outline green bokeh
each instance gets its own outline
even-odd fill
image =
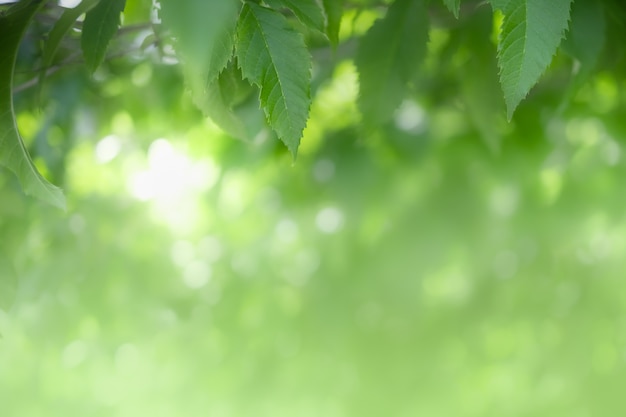
[[[512,125],[496,126],[500,151],[492,151],[461,106],[418,97],[403,104],[394,122],[375,133],[361,131],[354,103],[356,77],[349,61],[336,66],[333,79],[322,82],[296,163],[272,136],[248,144],[228,138],[192,108],[176,68],[122,61],[108,65],[95,83],[73,72],[56,75],[49,89],[48,107],[40,115],[27,111],[28,92],[18,98],[18,121],[42,168],[67,191],[69,210],[65,214],[23,197],[15,181],[5,172],[0,178],[0,408],[3,416],[269,416],[463,416],[613,416],[622,408],[626,334],[625,239],[622,134],[615,80],[606,77],[586,86],[570,110],[545,122],[542,115],[559,97],[552,91],[521,107]]]

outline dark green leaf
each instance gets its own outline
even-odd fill
[[[120,24],[120,17],[125,5],[125,0],[105,0],[100,2],[87,13],[83,25],[83,30],[81,42],[86,67],[90,72],[94,72],[103,61],[110,41],[117,31]]]
[[[37,170],[29,155],[17,128],[13,107],[12,92],[13,73],[18,49],[25,31],[31,19],[44,2],[41,0],[33,0],[19,2],[4,14],[0,14],[0,53],[0,164],[5,166],[16,174],[25,192],[60,208],[65,208],[65,198],[61,190],[47,182]]]
[[[409,82],[413,80],[426,52],[426,46],[428,38],[428,19],[425,1],[419,0],[397,0],[389,9],[386,16],[382,19],[378,20],[362,39],[357,52],[356,63],[359,72],[360,92],[358,103],[366,123],[380,123],[389,119],[405,94]]]
[[[74,25],[77,19],[96,5],[99,0],[84,0],[74,8],[65,10],[61,16],[56,22],[49,34],[46,42],[45,42],[42,54],[42,68],[39,75],[39,88],[41,89],[47,68],[49,68],[53,61],[61,41]]]
[[[261,88],[260,100],[270,125],[295,157],[300,140],[308,118],[310,101],[311,58],[301,35],[292,29],[284,16],[277,12],[252,3],[246,3],[242,11],[238,27],[238,39],[236,47],[236,54],[244,77]]]
[[[264,0],[268,5],[274,9],[289,8],[302,23],[311,28],[323,33],[326,33],[326,17],[322,8],[322,5],[316,0]]]
[[[460,9],[460,6],[461,0],[443,0],[444,3],[447,8],[453,13],[456,18],[458,18]]]
[[[343,12],[344,0],[323,0],[324,9],[327,17],[327,27],[326,32],[328,37],[332,44],[337,45],[339,40],[339,33]]]
[[[596,65],[602,52],[606,38],[606,22],[604,9],[602,3],[595,0],[576,0],[572,6],[571,21],[569,30],[567,36],[562,45],[563,49],[577,61],[577,70],[572,85],[576,90],[590,76]]]

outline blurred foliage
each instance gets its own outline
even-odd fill
[[[501,98],[480,110],[470,104],[477,94],[492,94],[497,85],[471,57],[475,54],[495,61],[494,44],[474,52],[462,31],[431,29],[428,56],[415,86],[388,123],[374,131],[364,131],[357,108],[358,78],[354,63],[341,55],[349,40],[330,58],[321,47],[312,83],[316,92],[297,162],[264,127],[252,142],[236,141],[199,113],[186,91],[180,69],[164,60],[157,48],[140,49],[145,32],[128,32],[122,44],[140,48],[106,60],[91,78],[82,67],[69,66],[49,76],[38,110],[36,88],[22,88],[14,95],[18,126],[38,168],[67,192],[67,214],[25,197],[16,179],[6,171],[0,177],[0,398],[2,415],[11,416],[304,416],[613,416],[623,408],[621,387],[626,381],[626,300],[623,273],[626,268],[624,125],[623,57],[614,55],[612,66],[582,84],[567,106],[562,104],[573,62],[564,53],[556,56],[549,74],[520,106],[510,124],[491,110],[505,107]],[[36,41],[23,43],[16,74],[18,86],[31,80]],[[343,18],[342,33],[373,23],[366,13]],[[489,9],[477,20],[462,20],[459,24],[476,25],[476,36],[490,36]]]

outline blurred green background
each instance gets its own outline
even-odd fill
[[[561,96],[558,68],[508,125],[497,116],[479,118],[458,100],[453,81],[434,67],[426,67],[424,85],[434,73],[439,84],[402,104],[394,120],[376,133],[362,131],[356,105],[357,77],[350,61],[339,62],[319,81],[311,118],[296,162],[278,141],[263,130],[251,144],[231,139],[198,113],[186,95],[178,68],[129,57],[109,62],[91,80],[79,69],[58,72],[46,88],[45,109],[33,111],[34,92],[27,89],[15,95],[19,126],[42,172],[66,190],[69,208],[67,214],[23,196],[16,180],[5,170],[0,177],[0,415],[9,417],[72,416],[350,417],[355,416],[617,416],[622,411],[626,372],[626,233],[623,148],[624,112],[623,82],[602,74],[585,86],[567,110],[555,113]],[[456,57],[457,70],[467,63]]]

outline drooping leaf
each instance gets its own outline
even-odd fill
[[[52,63],[62,40],[74,25],[77,19],[96,5],[99,0],[84,0],[73,8],[65,10],[59,19],[58,19],[49,33],[42,52],[42,61],[38,84],[40,92],[42,87],[46,72]]]
[[[65,198],[60,189],[54,186],[44,179],[36,168],[29,155],[17,128],[13,106],[12,93],[13,74],[18,50],[22,38],[31,19],[44,2],[40,0],[27,0],[16,4],[0,16],[0,68],[0,164],[6,167],[16,174],[25,193],[32,195],[48,203],[63,209],[65,208]]]
[[[576,0],[572,6],[570,27],[562,46],[563,50],[577,60],[577,68],[574,78],[570,84],[572,92],[578,89],[589,77],[597,64],[603,49],[606,39],[606,21],[603,3],[593,0]]]
[[[209,0],[195,1],[161,0],[161,9],[160,16],[165,26],[169,28],[176,41],[175,48],[182,61],[185,68],[185,76],[193,94],[202,94],[207,85],[214,80],[227,64],[233,53],[234,39],[238,8],[241,4],[236,0]]]
[[[125,6],[126,0],[102,0],[87,13],[85,17],[81,39],[81,46],[87,69],[93,73],[103,61],[110,41],[117,31],[120,25],[120,18]]]
[[[263,112],[258,105],[258,89],[244,80],[241,71],[235,63],[231,62],[207,88],[205,93],[202,97],[202,101],[196,103],[221,129],[232,137],[246,141],[252,141],[257,134],[265,127],[265,118]]]
[[[333,45],[337,45],[339,41],[339,33],[343,11],[344,4],[344,0],[323,0],[323,4],[324,8],[327,18],[327,24],[326,33],[329,39]]]
[[[428,35],[428,21],[426,3],[422,0],[398,0],[390,6],[385,17],[377,21],[362,39],[357,50],[356,63],[359,74],[360,90],[358,103],[366,124],[377,124],[389,119],[405,94],[407,86],[415,76],[425,54]]]
[[[460,41],[460,49],[465,56],[464,60],[456,70],[460,83],[460,94],[465,106],[465,112],[486,145],[494,153],[499,153],[501,143],[502,127],[506,125],[505,116],[505,105],[498,81],[496,51],[495,45],[489,41],[492,25],[492,14],[485,8],[480,8],[466,24],[463,29],[454,32],[451,36],[456,36]]]
[[[290,9],[301,22],[307,26],[320,32],[325,33],[326,31],[326,17],[321,4],[316,0],[264,0],[271,7],[275,9],[286,8]]]
[[[510,120],[519,103],[523,100],[549,65],[563,37],[569,21],[571,0],[491,0],[492,8],[501,10],[504,15],[503,23],[500,35],[498,61],[500,69],[500,80],[507,107],[507,115]]]
[[[444,3],[450,12],[454,14],[455,18],[459,18],[460,6],[461,0],[443,0]]]
[[[242,10],[237,32],[236,55],[244,77],[261,88],[260,101],[269,123],[280,139],[284,142],[295,157],[304,128],[308,119],[310,99],[311,58],[301,35],[292,29],[284,16],[273,10],[251,3],[246,3]]]

